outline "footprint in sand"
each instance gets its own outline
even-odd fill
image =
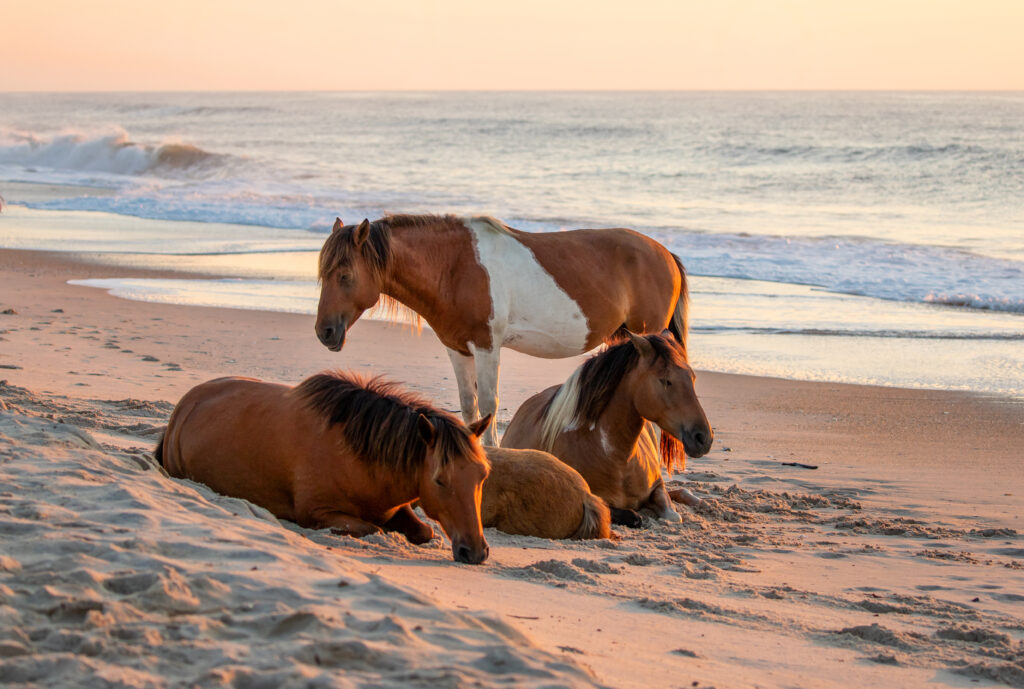
[[[141,357],[142,361],[149,362],[158,362],[159,360],[158,358],[150,355],[146,355]]]
[[[163,364],[167,371],[183,371],[183,368],[177,363],[170,362]]]

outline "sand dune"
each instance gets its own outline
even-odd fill
[[[168,478],[141,449],[100,443],[84,428],[46,418],[57,410],[66,421],[95,414],[95,426],[125,439],[148,427],[154,405],[130,401],[72,404],[39,398],[22,389],[2,387],[8,411],[0,412],[0,482],[0,529],[4,554],[0,559],[0,681],[74,687],[97,686],[364,686],[425,687],[504,683],[520,686],[591,686],[593,678],[573,661],[541,650],[497,615],[447,609],[349,556],[355,550],[341,539],[324,535],[334,548],[311,540],[283,525],[265,510],[241,500],[220,496],[200,485]]]

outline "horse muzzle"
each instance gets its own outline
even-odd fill
[[[705,426],[687,430],[683,429],[679,436],[687,455],[692,458],[698,458],[707,454],[712,447],[714,435],[710,427]]]
[[[347,319],[341,318],[336,319],[332,322],[323,324],[318,323],[315,328],[317,336],[321,343],[331,351],[337,352],[341,350],[345,342],[347,331]]]
[[[484,542],[481,546],[474,548],[460,541],[461,542],[453,542],[452,547],[453,557],[455,561],[475,565],[480,564],[486,560],[489,555],[489,546]]]

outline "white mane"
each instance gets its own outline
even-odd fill
[[[551,452],[555,439],[564,430],[572,430],[577,420],[576,415],[580,392],[579,381],[582,368],[581,364],[556,392],[549,405],[542,423],[539,449],[547,452]]]

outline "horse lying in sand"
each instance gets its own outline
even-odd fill
[[[545,233],[521,232],[489,217],[420,216],[398,215],[345,227],[339,218],[322,248],[319,259],[320,297],[315,328],[319,340],[333,352],[343,348],[347,331],[365,311],[382,299],[389,305],[401,304],[423,317],[448,350],[459,389],[461,409],[465,422],[496,412],[500,350],[503,346],[534,356],[557,358],[579,355],[611,340],[623,328],[652,333],[667,327],[683,343],[687,332],[687,282],[681,261],[655,240],[628,229],[592,229]],[[493,427],[484,437],[485,445],[497,444]]]
[[[604,499],[612,509],[612,522],[635,526],[641,522],[636,510],[645,510],[663,519],[679,521],[661,477],[660,464],[671,470],[683,450],[692,457],[701,457],[710,450],[714,435],[694,390],[694,375],[682,346],[667,329],[659,335],[640,336],[627,332],[627,339],[586,360],[561,386],[554,386],[526,400],[515,414],[502,439],[501,447],[542,449],[553,454],[583,475],[593,493]],[[638,441],[643,433],[646,419],[661,428],[660,463],[652,460],[649,452],[637,452]]]
[[[586,482],[579,473],[550,454],[541,451],[486,447],[485,450],[492,469],[484,484],[481,505],[481,516],[484,527],[494,527],[506,533],[534,536],[551,539],[588,539],[607,538],[611,537],[609,508],[602,499],[592,494]]]
[[[478,439],[492,419],[487,417],[466,428],[458,419],[392,384],[341,373],[320,373],[293,388],[246,378],[219,378],[190,389],[174,409],[166,431],[154,454],[170,475],[204,483],[216,491],[261,505],[277,516],[310,528],[330,528],[356,538],[384,530],[401,532],[415,545],[431,540],[433,529],[415,516],[410,504],[418,498],[425,513],[439,522],[451,541],[454,560],[478,565],[489,554],[480,519],[481,486],[488,473],[488,462]]]

